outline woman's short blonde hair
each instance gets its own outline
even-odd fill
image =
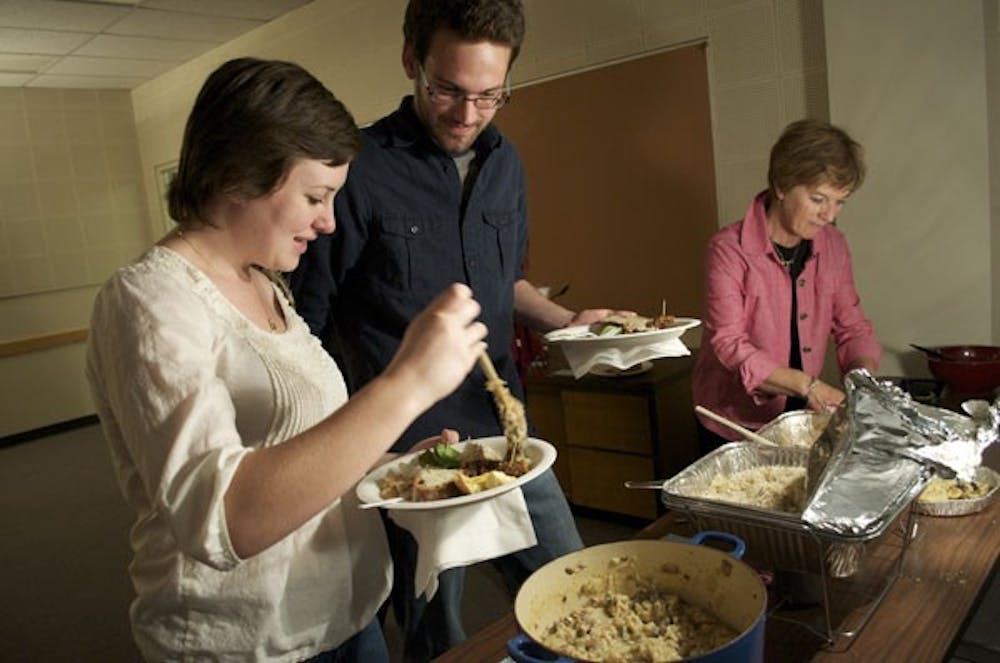
[[[824,121],[811,119],[804,119],[789,124],[771,149],[768,176],[770,192],[775,197],[779,191],[786,192],[798,185],[814,185],[822,183],[855,191],[861,186],[865,175],[862,147],[842,129]]]

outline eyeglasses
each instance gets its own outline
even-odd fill
[[[451,106],[471,101],[478,110],[492,110],[502,108],[509,100],[511,95],[509,79],[505,80],[504,88],[498,91],[475,95],[471,94],[460,88],[443,86],[439,87],[432,86],[428,80],[422,66],[418,66],[420,78],[420,84],[424,87],[431,102],[442,107]]]

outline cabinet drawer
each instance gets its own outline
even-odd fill
[[[528,392],[526,396],[526,405],[528,415],[535,427],[537,436],[549,442],[556,448],[557,454],[553,470],[564,492],[569,493],[571,486],[571,477],[565,441],[565,424],[562,403],[559,392],[555,391]]]
[[[651,519],[656,517],[659,492],[646,490],[629,490],[624,487],[625,480],[650,480],[654,478],[653,459],[633,455],[571,447],[568,452],[570,470],[572,477],[572,489],[570,500],[577,505]]]
[[[653,450],[648,398],[640,396],[575,391],[564,391],[562,395],[565,414],[566,444],[642,454],[651,454]]]

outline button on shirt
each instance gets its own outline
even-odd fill
[[[706,297],[703,323],[705,330],[693,377],[694,402],[754,430],[784,411],[786,397],[757,391],[776,368],[787,366],[791,343],[791,279],[777,258],[768,236],[766,222],[766,192],[760,193],[751,204],[744,218],[718,232],[710,241],[706,256]],[[836,227],[827,224],[812,242],[812,252],[796,282],[803,370],[812,376],[821,374],[828,338],[832,334],[837,347],[837,359],[841,372],[862,356],[879,360],[883,351],[862,309],[853,278],[850,253],[845,237]],[[734,432],[705,418],[699,419],[707,428],[731,440]]]
[[[345,187],[335,198],[336,231],[313,242],[290,280],[300,314],[344,367],[349,390],[356,391],[380,373],[396,352],[407,324],[439,293],[454,282],[468,283],[482,308],[480,319],[489,327],[489,353],[499,373],[517,396],[522,396],[510,348],[513,328],[513,285],[520,277],[527,236],[524,177],[521,162],[512,144],[494,126],[487,127],[476,141],[475,181],[463,203],[463,186],[452,156],[438,147],[429,137],[412,109],[412,97],[405,97],[398,110],[365,129],[363,150],[351,164]],[[463,438],[500,434],[501,430],[481,373],[476,369],[457,390],[414,422],[393,448],[399,452],[447,427],[456,429]]]

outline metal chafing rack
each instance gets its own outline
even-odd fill
[[[806,617],[807,609],[791,617],[774,612],[773,616],[799,622],[830,642],[847,642],[863,627],[898,575],[914,528],[912,502],[933,474],[966,480],[976,475],[984,448],[1000,439],[1000,402],[965,402],[963,408],[969,416],[917,403],[894,384],[879,380],[860,368],[845,375],[846,406],[837,409],[817,438],[804,445],[775,446],[748,442],[727,444],[702,458],[662,485],[662,500],[667,507],[685,513],[699,529],[718,529],[742,537],[747,543],[747,558],[764,564],[779,574],[796,574],[815,590],[818,618]],[[798,514],[782,513],[708,498],[708,487],[714,477],[769,465],[788,465],[805,468],[804,509]],[[797,436],[807,428],[791,420],[778,422],[770,433],[779,436],[781,426]],[[757,435],[767,436],[766,426]]]
[[[909,501],[922,485],[923,477],[917,474],[893,489],[904,495],[903,499],[889,500],[883,513],[861,533],[841,534],[824,531],[805,521],[797,514],[779,512],[702,497],[714,477],[720,474],[727,476],[742,470],[768,466],[806,467],[809,449],[793,446],[768,446],[746,442],[737,442],[725,445],[703,457],[663,484],[661,499],[666,507],[684,513],[699,530],[717,530],[731,533],[747,541],[748,558],[784,575],[796,577],[808,584],[815,595],[815,605],[810,609],[785,610],[788,600],[772,608],[771,617],[797,622],[829,643],[850,641],[863,627],[899,573],[912,526]]]

